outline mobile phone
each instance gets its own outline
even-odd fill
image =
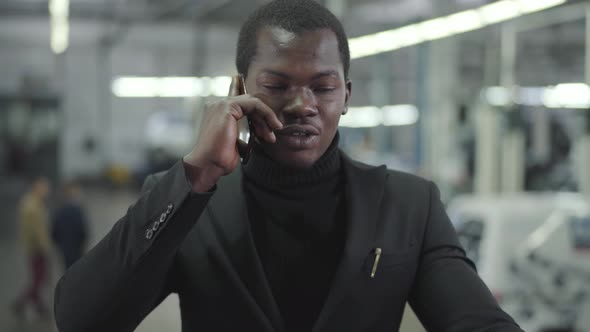
[[[252,123],[248,116],[246,116],[239,120],[238,121],[238,133],[237,146],[238,152],[241,158],[242,164],[246,164],[247,163],[252,152],[252,150],[256,140],[255,141],[254,133],[252,129]],[[244,79],[243,75],[240,74],[237,82],[238,86],[238,93],[239,95],[247,93]]]

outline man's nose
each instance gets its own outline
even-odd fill
[[[310,89],[304,88],[299,88],[294,92],[286,106],[284,107],[283,112],[285,116],[298,117],[305,117],[314,116],[318,114],[316,99],[313,93]]]

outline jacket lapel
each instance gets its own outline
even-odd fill
[[[242,188],[242,172],[241,168],[220,180],[217,185],[217,191],[210,201],[207,212],[213,226],[216,239],[214,249],[220,261],[228,261],[232,264],[226,264],[227,273],[236,275],[235,279],[239,287],[247,289],[246,296],[251,297],[258,309],[270,323],[275,331],[284,331],[282,319],[268,283],[254,243]]]
[[[313,332],[324,330],[335,310],[350,290],[354,288],[354,282],[360,275],[365,258],[374,250],[372,246],[379,219],[379,212],[387,174],[385,166],[374,167],[358,164],[342,153],[344,170],[346,206],[348,207],[347,216],[347,233],[342,257],[337,270],[330,291],[323,308],[314,327]]]

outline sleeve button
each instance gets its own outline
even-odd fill
[[[153,231],[157,231],[159,229],[160,223],[159,221],[155,221],[152,228]]]
[[[170,214],[173,211],[174,205],[173,203],[169,203],[167,207],[166,214]]]
[[[154,234],[153,230],[150,228],[146,230],[146,234],[145,235],[146,239],[150,240],[150,238],[151,240]]]
[[[161,223],[164,223],[165,222],[168,215],[166,213],[162,213],[159,219],[160,224]]]

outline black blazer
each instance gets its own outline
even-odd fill
[[[180,162],[163,175],[150,177],[140,198],[100,243],[67,271],[58,284],[55,297],[56,324],[61,332],[103,331],[132,331],[171,291],[179,294],[183,331],[286,331],[267,282],[253,242],[241,184],[241,169],[221,179],[213,193],[200,194],[192,193],[185,177],[183,166]],[[479,278],[458,242],[455,232],[445,212],[434,184],[411,175],[358,163],[343,156],[348,214],[345,248],[327,299],[313,331],[393,331],[398,329],[405,304],[409,302],[426,328],[431,331],[522,331],[498,306],[489,291]],[[377,248],[383,248],[374,279],[370,276]]]

